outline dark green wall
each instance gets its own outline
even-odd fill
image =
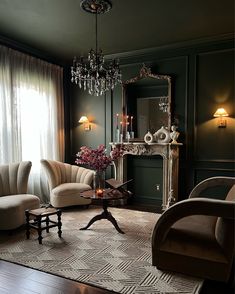
[[[234,175],[235,125],[234,73],[234,40],[218,40],[213,42],[195,43],[184,47],[174,46],[163,49],[151,49],[139,52],[131,52],[119,55],[124,81],[138,74],[143,62],[152,69],[152,73],[171,75],[172,81],[173,117],[179,119],[180,142],[184,144],[180,149],[180,164],[179,185],[180,199],[187,197],[188,193],[197,182],[208,177],[218,175]],[[116,87],[113,93],[109,93],[103,97],[93,97],[79,90],[77,86],[71,85],[70,97],[71,121],[71,161],[73,161],[76,153],[82,145],[88,145],[94,147],[101,143],[107,145],[113,139],[113,119],[116,113],[121,113],[121,86]],[[218,106],[225,107],[229,115],[226,129],[219,129],[216,124],[217,119],[212,117]],[[82,114],[86,114],[93,122],[92,132],[84,132],[81,125],[77,122]]]

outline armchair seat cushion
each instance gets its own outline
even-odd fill
[[[215,228],[217,217],[209,216],[197,215],[185,217],[177,221],[171,228],[166,239],[161,246],[161,250],[171,253],[177,254],[186,257],[198,258],[200,255],[200,259],[222,263],[227,263],[227,260],[215,237]]]
[[[64,183],[59,185],[53,189],[52,190],[50,194],[51,202],[54,207],[64,207],[78,205],[87,205],[91,203],[91,199],[86,199],[80,196],[80,193],[84,191],[92,189],[91,188],[91,186],[84,183]]]
[[[63,183],[53,189],[52,192],[55,195],[59,197],[60,195],[61,197],[68,196],[80,196],[80,193],[84,191],[92,189],[90,188],[92,187],[88,185],[83,183]]]

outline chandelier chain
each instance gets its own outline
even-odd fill
[[[97,21],[98,23],[97,16],[97,12],[96,10],[95,18],[96,28],[95,29],[96,43],[96,56],[98,52],[98,25]]]

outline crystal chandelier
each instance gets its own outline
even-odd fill
[[[169,107],[168,101],[168,97],[160,97],[159,106],[159,110],[164,111],[162,112],[167,112],[168,110],[168,105]]]
[[[118,62],[116,60],[112,60],[109,65],[105,65],[104,57],[101,50],[98,51],[97,24],[97,18],[98,14],[104,13],[108,11],[112,8],[112,3],[108,0],[81,0],[81,8],[87,12],[95,14],[96,32],[96,44],[95,51],[91,49],[86,60],[81,56],[78,60],[75,56],[71,68],[71,81],[79,85],[79,87],[85,89],[83,90],[88,90],[89,94],[96,96],[104,95],[104,92],[114,88],[118,83],[121,83],[121,74]]]

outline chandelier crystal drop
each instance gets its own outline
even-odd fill
[[[87,60],[81,56],[78,60],[75,56],[71,68],[71,81],[78,85],[85,90],[88,90],[88,93],[95,96],[100,96],[104,94],[107,90],[113,90],[116,85],[121,82],[121,72],[119,66],[118,60],[113,60],[106,66],[105,61],[103,54],[101,50],[98,51],[97,24],[97,15],[106,12],[110,10],[112,6],[110,1],[106,0],[82,0],[81,3],[81,7],[87,12],[95,14],[96,20],[96,47],[95,51],[92,49],[89,51]]]

